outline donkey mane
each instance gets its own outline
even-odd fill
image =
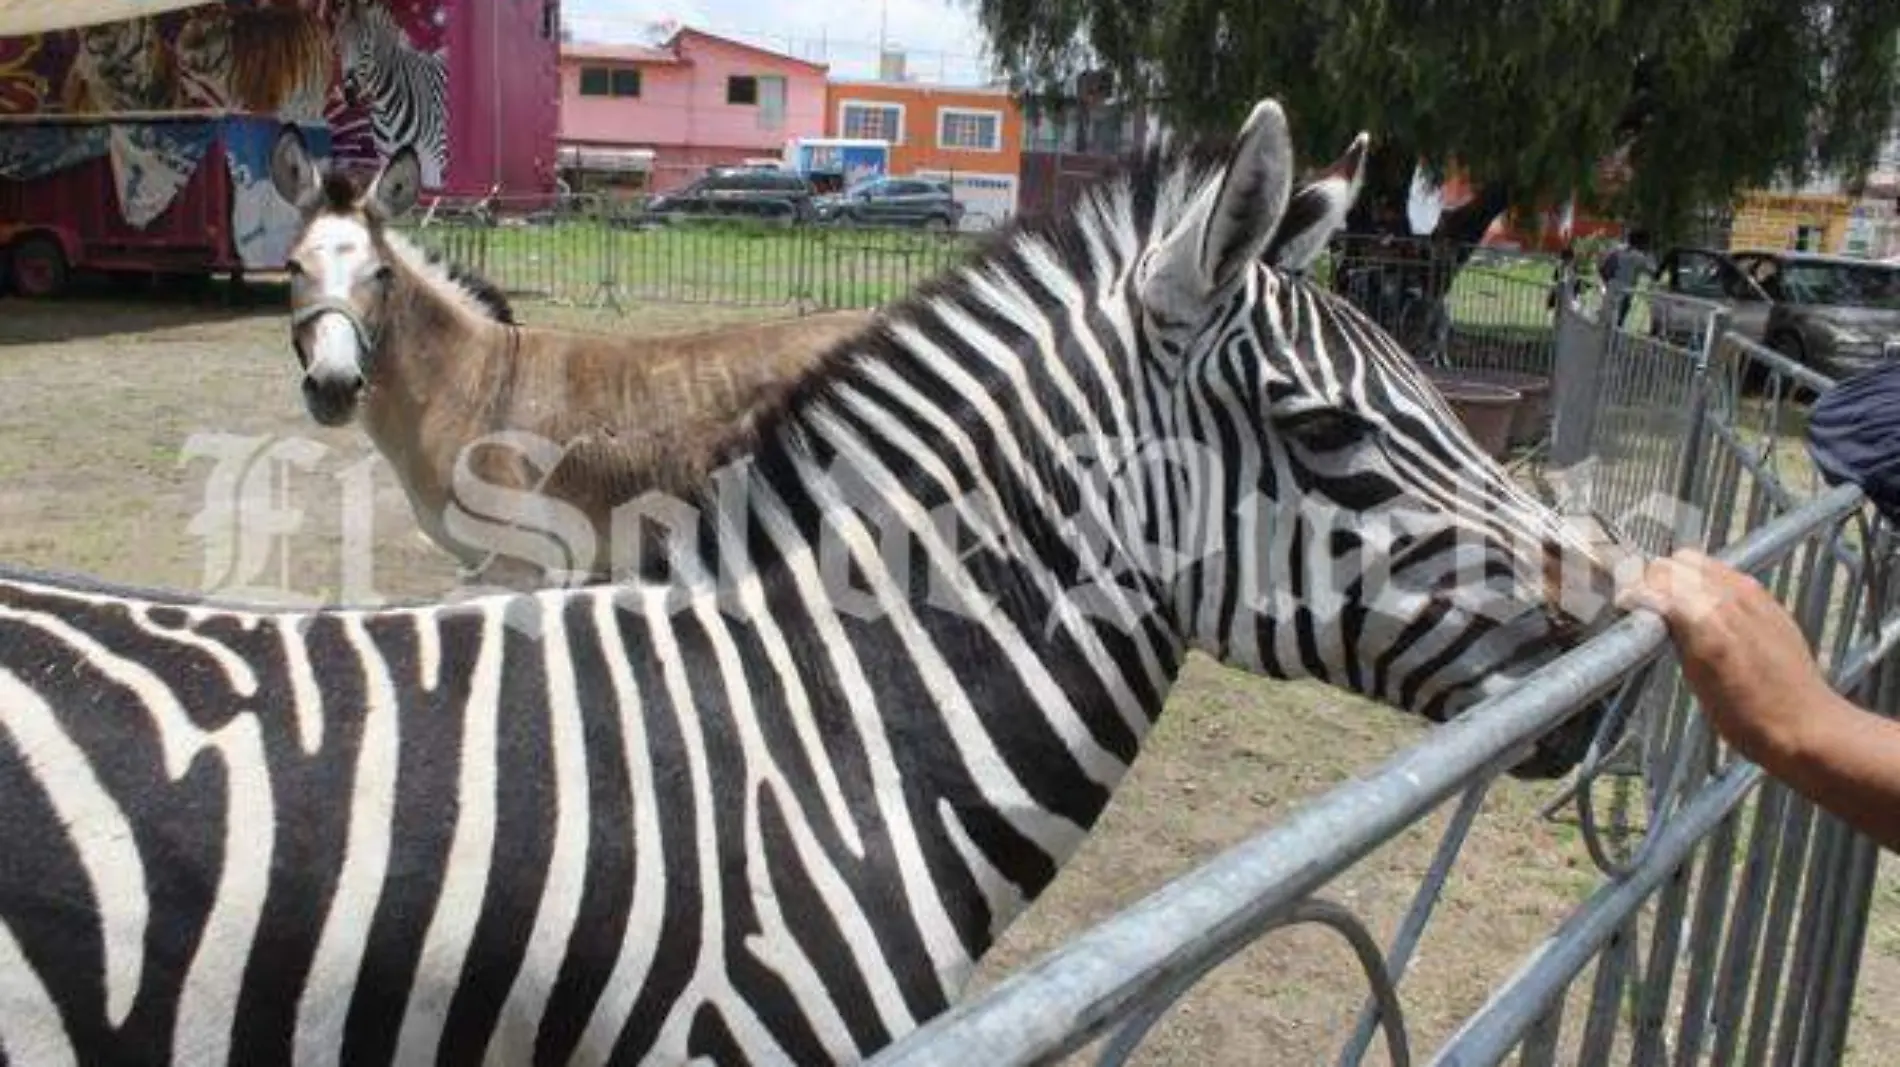
[[[428,262],[444,267],[449,280],[459,285],[496,322],[507,325],[518,325],[511,305],[499,286],[462,264],[448,260],[439,252],[430,249],[426,254]]]

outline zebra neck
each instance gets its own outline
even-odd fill
[[[1076,492],[1073,464],[1017,434],[1026,417],[1007,409],[1025,393],[994,381],[958,388],[953,368],[939,362],[934,382],[901,361],[866,362],[812,399],[727,488],[744,492],[743,506],[720,506],[721,523],[700,529],[701,544],[722,543],[700,560],[718,565],[744,558],[727,610],[794,632],[779,619],[817,620],[821,639],[790,657],[808,672],[799,689],[836,694],[885,739],[890,770],[888,803],[904,806],[939,863],[932,868],[972,959],[1046,886],[1092,826],[1135,758],[1178,671],[1183,646],[1158,601],[1100,565],[1099,552],[1059,526]],[[957,397],[979,411],[957,411]]]

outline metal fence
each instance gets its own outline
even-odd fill
[[[1719,334],[1720,309],[1713,305],[1652,295],[1650,300],[1672,302],[1668,320],[1683,326],[1669,339],[1648,332],[1648,307],[1636,307],[1623,329],[1608,324],[1601,313],[1616,302],[1599,296],[1599,314],[1572,305],[1560,309],[1556,346],[1556,422],[1550,462],[1560,506],[1570,513],[1588,514],[1623,539],[1653,554],[1666,550],[1676,533],[1646,503],[1675,498],[1686,460],[1684,445],[1691,435],[1700,376]]]
[[[1414,238],[1338,238],[1312,273],[1322,284],[1352,302],[1428,366],[1549,375],[1553,364],[1558,285],[1554,258],[1487,248],[1459,248]]]
[[[1341,1035],[1340,1065],[1359,1063],[1380,1034],[1392,1063],[1411,1063],[1415,1053],[1404,1019],[1404,975],[1491,783],[1528,743],[1605,695],[1614,699],[1597,744],[1555,806],[1575,806],[1583,845],[1603,876],[1598,886],[1432,1055],[1434,1064],[1556,1063],[1833,1064],[1844,1047],[1874,878],[1876,847],[1727,751],[1694,710],[1657,617],[1637,613],[1512,690],[1462,714],[1370,775],[1334,789],[1270,831],[1244,842],[923,1028],[872,1061],[885,1067],[1050,1063],[1102,1039],[1100,1063],[1121,1064],[1167,1011],[1211,971],[1256,940],[1286,926],[1315,923],[1338,932],[1354,949],[1371,990],[1353,1030]],[[1586,307],[1569,307],[1550,344],[1564,388],[1586,394],[1560,397],[1559,438],[1598,479],[1584,479],[1583,502],[1596,512],[1634,499],[1660,527],[1650,551],[1697,542],[1759,576],[1792,609],[1839,690],[1885,715],[1900,710],[1900,665],[1890,655],[1900,631],[1900,604],[1891,581],[1893,538],[1853,488],[1816,485],[1798,444],[1783,434],[1797,394],[1827,385],[1772,352],[1710,326],[1696,349],[1648,337],[1645,329],[1607,330]],[[1448,805],[1454,810],[1409,910],[1383,944],[1361,920],[1325,895],[1341,873]],[[1591,503],[1592,485],[1615,498]]]
[[[492,282],[533,315],[536,305],[623,313],[648,303],[710,304],[744,308],[785,308],[792,312],[875,307],[894,299],[967,256],[980,238],[963,234],[747,219],[658,222],[635,204],[602,197],[547,197],[528,200],[495,199],[435,207],[404,225],[411,239]]]
[[[985,234],[790,222],[789,217],[660,222],[645,211],[642,199],[590,194],[435,201],[402,227],[415,241],[494,283],[532,317],[540,307],[623,313],[644,304],[667,303],[804,311],[875,307],[890,301],[972,254],[985,241]],[[1424,241],[1342,241],[1313,268],[1319,281],[1351,299],[1429,365],[1471,372],[1551,375],[1555,346],[1554,260],[1490,249],[1466,249],[1455,259]]]

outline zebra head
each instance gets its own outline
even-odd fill
[[[1150,402],[1171,454],[1141,464],[1142,527],[1163,553],[1147,562],[1186,642],[1228,663],[1277,677],[1317,679],[1441,722],[1548,661],[1608,621],[1612,576],[1584,543],[1480,448],[1398,344],[1357,310],[1291,273],[1307,265],[1342,221],[1359,184],[1367,140],[1362,135],[1337,163],[1297,192],[1287,125],[1280,108],[1269,100],[1256,107],[1223,163],[1155,191],[1153,240],[1135,262],[1130,280],[1143,366],[1161,392]],[[1545,777],[1570,768],[1586,749],[1596,718],[1584,715],[1547,737],[1513,769],[1521,777]]]
[[[341,74],[341,87],[345,101],[352,106],[368,106],[372,103],[368,89],[372,84],[377,49],[394,26],[388,13],[378,8],[351,2],[344,5],[336,24],[336,36]]]
[[[412,147],[399,150],[363,191],[344,174],[320,175],[294,126],[286,126],[272,153],[272,180],[277,193],[301,211],[305,221],[285,263],[291,281],[292,343],[303,372],[302,390],[310,415],[323,425],[338,426],[352,418],[364,387],[369,384],[384,325],[390,316],[387,304],[395,274],[394,255],[383,223],[408,211],[417,200],[421,182],[420,160]]]

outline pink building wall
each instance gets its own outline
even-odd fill
[[[626,145],[649,147],[689,144],[690,114],[693,97],[693,70],[670,57],[655,61],[607,58],[620,53],[630,57],[642,53],[665,55],[657,49],[590,47],[584,59],[564,50],[560,73],[560,138],[563,143],[609,146]],[[596,66],[613,68],[636,67],[641,71],[641,95],[637,98],[589,97],[580,95],[581,68]]]
[[[563,144],[652,148],[655,152],[655,187],[674,185],[666,171],[736,161],[747,156],[779,155],[790,138],[822,136],[825,127],[826,67],[688,29],[680,31],[663,47],[571,45],[564,48],[560,67],[560,139]],[[763,105],[731,105],[726,102],[730,76],[784,77],[785,105],[777,122],[767,122]],[[584,97],[579,93],[582,67],[636,67],[642,72],[640,97]]]

